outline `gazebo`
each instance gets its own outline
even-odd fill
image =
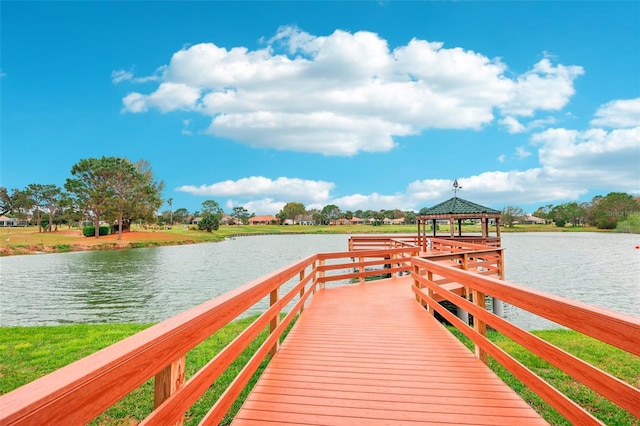
[[[426,226],[427,222],[431,220],[433,232],[432,237],[458,239],[470,242],[500,247],[500,222],[501,212],[460,198],[457,195],[450,199],[420,212],[417,216],[418,232],[418,239],[425,248],[427,239]],[[474,220],[480,219],[482,232],[481,236],[462,236],[462,221],[467,219]],[[437,236],[437,220],[449,220],[449,236]],[[496,234],[494,238],[489,235],[489,228],[491,219],[493,219],[496,227]],[[457,221],[457,237],[456,234],[456,219]]]

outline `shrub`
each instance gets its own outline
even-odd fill
[[[215,215],[211,214],[206,214],[201,220],[198,224],[198,230],[204,230],[208,232],[212,232],[214,230],[219,230],[219,219]]]
[[[627,216],[625,220],[619,221],[616,228],[616,232],[633,233],[640,234],[640,212],[636,212]]]
[[[83,235],[86,237],[90,237],[95,236],[95,226],[91,225],[92,226],[85,226],[83,229]],[[99,235],[101,236],[108,235],[110,230],[110,226],[100,226],[99,229]]]

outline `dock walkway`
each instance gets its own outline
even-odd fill
[[[235,426],[263,424],[348,425],[436,424],[459,425],[480,425],[547,424],[539,415],[416,302],[411,290],[411,277],[400,277],[318,291],[267,367],[233,422]]]

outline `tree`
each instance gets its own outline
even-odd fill
[[[538,218],[546,220],[545,221],[545,223],[549,223],[552,219],[550,216],[550,214],[553,208],[553,204],[549,204],[544,206],[539,207],[536,211],[534,211],[532,215]]]
[[[384,211],[385,210],[380,210],[382,211],[374,211],[371,217],[375,220],[374,225],[375,226],[381,226],[385,218]]]
[[[61,188],[55,185],[45,185],[45,189],[42,194],[44,203],[48,211],[48,218],[49,222],[48,229],[50,233],[53,228],[54,221],[54,217],[59,209],[61,208],[62,196],[63,194]],[[57,230],[57,224],[56,226],[56,232]]]
[[[218,219],[219,220],[221,219],[224,213],[224,212],[217,202],[214,200],[207,200],[202,203],[203,215],[203,217],[208,213],[215,215]]]
[[[513,206],[507,206],[502,209],[501,214],[501,220],[505,225],[509,227],[513,227],[514,222],[521,221],[525,214],[523,209],[519,207]]]
[[[138,196],[142,196],[141,191],[143,184],[143,176],[130,161],[122,158],[112,157],[103,158],[105,162],[104,166],[109,170],[107,177],[109,185],[114,196],[112,208],[116,212],[118,227],[118,240],[122,239],[121,238],[125,216],[125,212],[131,212]]]
[[[285,219],[290,219],[294,222],[299,219],[306,214],[306,210],[304,205],[300,203],[296,202],[289,202],[281,209],[281,213],[282,213]]]
[[[341,218],[342,213],[339,207],[335,205],[331,204],[326,206],[322,209],[322,213],[326,219],[327,221],[332,222],[330,221],[335,221]]]
[[[167,201],[168,204],[170,208],[170,224],[173,225],[173,212],[172,208],[173,198],[169,198]]]
[[[36,219],[39,232],[42,232],[43,229],[41,221],[41,214],[45,209],[49,209],[49,229],[52,229],[53,215],[57,206],[61,192],[60,188],[53,184],[29,184],[27,187],[27,192],[32,201],[35,208]]]
[[[214,230],[219,230],[219,221],[218,217],[214,214],[209,212],[204,214],[204,215],[198,224],[198,230],[204,230],[208,232],[212,232]]]
[[[411,211],[406,211],[405,213],[404,211],[405,224],[415,224],[416,222],[417,216],[415,212]]]
[[[596,227],[600,229],[615,229],[619,220],[624,220],[632,213],[640,210],[640,206],[636,200],[629,194],[617,192],[612,192],[597,202],[594,206],[592,212]]]
[[[241,222],[243,224],[247,224],[249,219],[251,216],[246,208],[239,206],[235,206],[231,215],[235,220],[238,226],[239,226]]]
[[[149,162],[145,160],[140,160],[135,165],[137,171],[141,174],[140,187],[137,188],[137,195],[134,199],[130,211],[126,213],[130,220],[140,219],[149,222],[153,220],[158,210],[163,203],[161,194],[164,189],[164,182],[156,178]]]
[[[173,213],[173,219],[180,223],[185,223],[189,215],[189,211],[185,208],[177,208]]]
[[[315,224],[325,224],[327,220],[327,217],[320,211],[316,210],[316,211],[312,213],[312,218]]]
[[[74,221],[80,222],[82,219],[82,212],[78,208],[70,194],[66,192],[62,192],[58,206],[59,207],[58,211],[60,216],[61,222],[67,222],[68,228],[70,229]]]
[[[564,227],[569,220],[569,215],[566,209],[566,204],[561,204],[563,205],[554,206],[549,214],[554,223],[558,227]]]
[[[584,223],[584,219],[586,215],[585,210],[576,202],[565,203],[564,205],[566,217],[568,222],[570,222],[573,226],[577,226]]]
[[[114,196],[110,183],[110,177],[111,171],[108,166],[108,161],[105,156],[100,159],[94,158],[82,159],[72,167],[71,172],[73,178],[67,178],[65,185],[65,189],[74,195],[80,209],[90,216],[95,228],[95,237],[99,239],[99,231],[100,221],[102,217],[108,210]]]
[[[0,187],[0,216],[9,213],[13,210],[12,202],[12,198],[10,197],[6,188],[4,187]]]
[[[26,190],[22,191],[18,189],[13,189],[10,195],[5,187],[0,187],[0,215],[11,214],[21,219],[25,219],[27,217],[27,213],[33,208],[33,201]]]
[[[125,219],[129,221],[135,218],[142,218],[149,219],[155,216],[155,212],[162,204],[161,193],[164,183],[155,179],[149,163],[143,160],[135,164],[126,159],[115,157],[103,157],[99,159],[95,158],[83,159],[73,166],[71,172],[74,178],[69,178],[65,184],[65,188],[75,196],[77,203],[81,210],[90,215],[96,229],[95,236],[99,238],[99,227],[101,219],[108,219],[107,215],[118,219],[119,229],[119,239],[121,238],[122,226]]]

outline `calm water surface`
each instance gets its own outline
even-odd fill
[[[101,251],[6,257],[0,258],[1,297],[0,302],[0,326],[50,325],[77,323],[133,322],[140,323],[158,322],[304,257],[319,252],[346,251],[348,235],[273,235],[246,237],[215,243],[118,251]],[[508,281],[633,315],[639,315],[640,291],[640,250],[634,249],[640,242],[640,236],[624,234],[568,233],[503,234],[503,245],[506,250],[506,276]],[[506,306],[504,315],[525,329],[554,328],[553,324]],[[263,311],[266,303],[255,307],[254,312]]]

